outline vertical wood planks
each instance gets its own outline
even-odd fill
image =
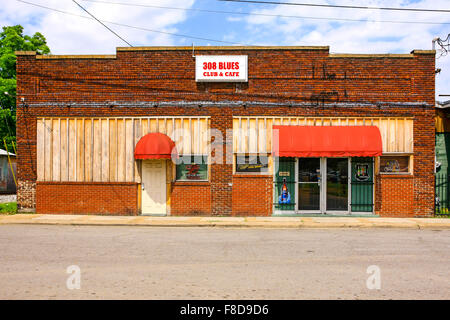
[[[413,120],[409,120],[409,119],[405,121],[405,140],[404,142],[405,144],[404,149],[405,147],[405,152],[412,153],[413,151],[414,142],[413,137]]]
[[[189,119],[183,119],[182,121],[183,137],[182,135],[183,154],[192,154],[191,145],[191,135],[189,131],[191,127],[190,126],[191,123]]]
[[[191,119],[190,122],[191,128],[190,132],[192,133],[191,136],[190,144],[192,149],[192,153],[196,155],[199,155],[201,150],[199,140],[200,131],[199,130],[199,124],[198,119]]]
[[[85,162],[85,144],[84,119],[79,119],[76,124],[77,139],[76,140],[77,145],[76,150],[77,150],[76,159],[77,159],[76,176],[77,176],[76,181],[85,181],[85,166],[84,168]]]
[[[117,155],[117,181],[126,181],[126,139],[125,135],[126,131],[125,126],[125,120],[123,119],[118,119],[117,122],[117,135],[118,143],[117,141],[118,146]]]
[[[208,123],[208,119],[201,119],[200,124],[201,144],[201,154],[206,155],[208,155],[208,159],[209,157],[209,152],[208,148],[209,136],[208,130],[209,126]]]
[[[208,133],[209,123],[209,117],[172,117],[152,118],[144,117],[142,118],[38,118],[36,125],[37,143],[36,141],[37,175],[38,181],[106,182],[140,182],[140,176],[138,166],[138,162],[134,160],[134,149],[141,137],[150,132],[160,132],[166,134],[176,142],[180,155],[193,153],[198,154],[207,154],[209,137]],[[177,129],[186,130],[174,133]]]
[[[52,122],[52,129],[53,127],[52,134],[52,180],[55,181],[60,181],[60,149],[61,151],[60,144],[60,119],[53,119]]]
[[[282,118],[278,117],[233,117],[233,149],[234,153],[254,152],[256,143],[258,152],[262,152],[264,149],[271,154],[272,144],[272,125],[296,125],[319,126],[377,126],[380,130],[383,146],[383,152],[413,153],[413,119],[407,118],[309,118],[299,117],[295,118],[287,117]],[[255,138],[253,130],[255,128],[257,133]],[[247,145],[245,141],[249,141]]]
[[[67,181],[140,182],[137,163],[134,159],[134,147],[141,137],[150,132],[158,132],[165,133],[175,141],[179,154],[208,154],[209,129],[209,117],[179,117],[145,118],[86,118],[37,118],[37,177],[39,181]],[[272,152],[272,126],[277,124],[292,125],[373,125],[379,127],[383,143],[383,153],[392,152],[413,153],[413,118],[345,118],[265,117],[233,117],[233,152],[242,153]]]
[[[68,141],[69,145],[68,172],[68,177],[69,181],[75,181],[77,180],[76,171],[76,154],[77,150],[76,145],[77,141],[76,136],[77,132],[76,131],[76,119],[70,119],[69,122]]]
[[[36,155],[37,159],[37,180],[40,181],[44,181],[45,179],[45,129],[44,125],[45,119],[37,119],[37,141],[36,145],[37,151]]]
[[[102,119],[101,122],[101,181],[106,182],[110,181],[109,180],[109,120],[105,119]]]
[[[240,133],[242,134],[240,138],[241,147],[239,151],[242,153],[248,153],[248,125],[247,118],[242,118],[241,123],[241,125],[240,129],[241,129]]]
[[[397,133],[396,128],[396,119],[388,119],[389,123],[388,128],[389,135],[388,142],[389,146],[388,147],[389,152],[396,152]]]
[[[172,140],[175,142],[179,155],[184,154],[183,143],[183,134],[182,130],[183,120],[181,119],[175,119],[174,135],[174,139]]]
[[[68,151],[69,153],[68,136],[68,131],[69,121],[66,119],[61,119],[60,134],[61,147],[60,154],[60,175],[61,181],[68,181],[68,173],[69,175],[68,166],[68,162],[69,158]]]
[[[141,131],[141,123],[140,119],[135,119],[134,122],[134,137],[133,154],[133,158],[134,176],[135,180],[133,181],[140,183],[140,177],[136,160],[134,158],[134,152],[136,144],[138,143],[142,136]]]
[[[258,119],[257,125],[258,135],[258,153],[263,153],[263,154],[267,152],[266,147],[267,142],[267,138],[265,130],[265,119]]]
[[[97,119],[94,120],[94,124],[93,155],[93,181],[96,182],[100,182],[102,177],[102,157],[101,124],[101,120]]]
[[[114,182],[118,181],[117,180],[117,160],[118,146],[117,137],[118,139],[117,132],[117,121],[116,119],[112,119],[110,120],[109,121],[109,181]]]
[[[125,142],[126,146],[125,150],[126,172],[126,176],[125,181],[129,182],[133,182],[134,180],[134,131],[133,120],[131,119],[126,119],[125,122]],[[155,124],[156,126],[156,122],[155,120]]]
[[[389,152],[388,147],[388,120],[386,119],[380,119],[379,122],[379,128],[382,139],[382,146],[383,152]]]
[[[257,126],[256,119],[249,119],[249,138],[249,148],[248,152],[254,154],[258,152],[258,141]]]
[[[93,137],[92,133],[93,121],[92,119],[86,119],[84,122],[84,138],[85,142],[84,155],[84,181],[88,181],[88,182],[92,181],[92,174],[93,172],[92,167],[93,163],[92,158],[93,152],[92,145]]]
[[[52,120],[50,119],[44,119],[44,136],[45,146],[44,150],[45,150],[44,161],[44,165],[45,167],[44,172],[44,177],[45,181],[52,181],[52,135],[53,137],[52,130]]]
[[[272,153],[272,137],[273,133],[272,129],[273,125],[273,119],[269,118],[265,118],[264,121],[265,126],[266,130],[266,142],[267,140],[266,149],[267,153],[270,154]]]

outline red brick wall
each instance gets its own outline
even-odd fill
[[[212,210],[211,205],[211,187],[209,182],[176,182],[172,184],[172,192],[171,199],[170,214],[175,216],[190,215],[210,215]]]
[[[297,50],[293,49],[259,50],[236,48],[231,50],[197,49],[199,54],[229,55],[242,54],[248,55],[249,69],[249,82],[241,84],[219,83],[196,83],[194,78],[195,64],[190,48],[182,50],[142,50],[118,51],[115,59],[87,58],[66,58],[38,59],[33,55],[19,55],[17,65],[17,107],[18,183],[18,204],[19,210],[36,208],[34,197],[41,198],[35,191],[36,173],[36,117],[175,116],[211,116],[211,128],[223,130],[232,128],[232,116],[369,117],[414,117],[414,138],[413,215],[432,215],[434,203],[434,137],[435,55],[428,52],[417,52],[405,57],[368,56],[363,58],[331,56],[327,48]],[[228,164],[213,164],[211,168],[210,186],[209,197],[202,198],[205,204],[195,204],[211,215],[231,215],[233,208],[232,166]],[[173,213],[186,214],[176,198],[179,194],[189,194],[189,190],[181,191],[174,186]],[[378,212],[382,201],[380,184],[376,195]],[[226,140],[222,145],[226,151],[232,149],[232,143]],[[160,101],[171,102],[156,108],[152,106]],[[20,102],[23,96],[26,103]]]
[[[42,182],[38,182],[36,193],[36,212],[42,214],[95,214],[118,215],[137,215],[138,211],[138,195],[137,184],[133,183],[80,183],[70,182],[64,183]]]
[[[414,186],[414,178],[411,176],[387,176],[379,175],[378,177],[381,181],[381,210],[377,212],[380,216],[397,217],[410,217],[414,215],[415,211]]]
[[[273,176],[243,175],[233,175],[232,202],[232,216],[271,216],[273,209],[273,197],[272,193],[273,187]]]

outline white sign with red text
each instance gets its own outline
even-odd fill
[[[223,56],[203,55],[205,56],[196,56],[196,71],[195,78],[197,82],[248,82],[248,56],[239,55]]]

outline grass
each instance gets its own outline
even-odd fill
[[[10,203],[0,203],[0,214],[5,215],[9,215],[16,214],[17,212],[17,204],[16,202],[12,202]]]
[[[447,207],[440,207],[435,209],[435,218],[450,218],[450,209]]]
[[[450,219],[450,215],[440,215],[436,214],[434,217],[434,218],[438,218],[442,219],[447,218],[445,219]]]

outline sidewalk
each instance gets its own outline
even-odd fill
[[[411,229],[434,228],[439,229],[450,228],[450,219],[395,218],[373,218],[351,217],[169,217],[131,216],[105,216],[83,215],[16,214],[0,216],[0,225],[13,224],[69,225],[85,225],[134,226],[171,227],[234,227],[238,228],[242,227],[247,228],[407,228]]]

